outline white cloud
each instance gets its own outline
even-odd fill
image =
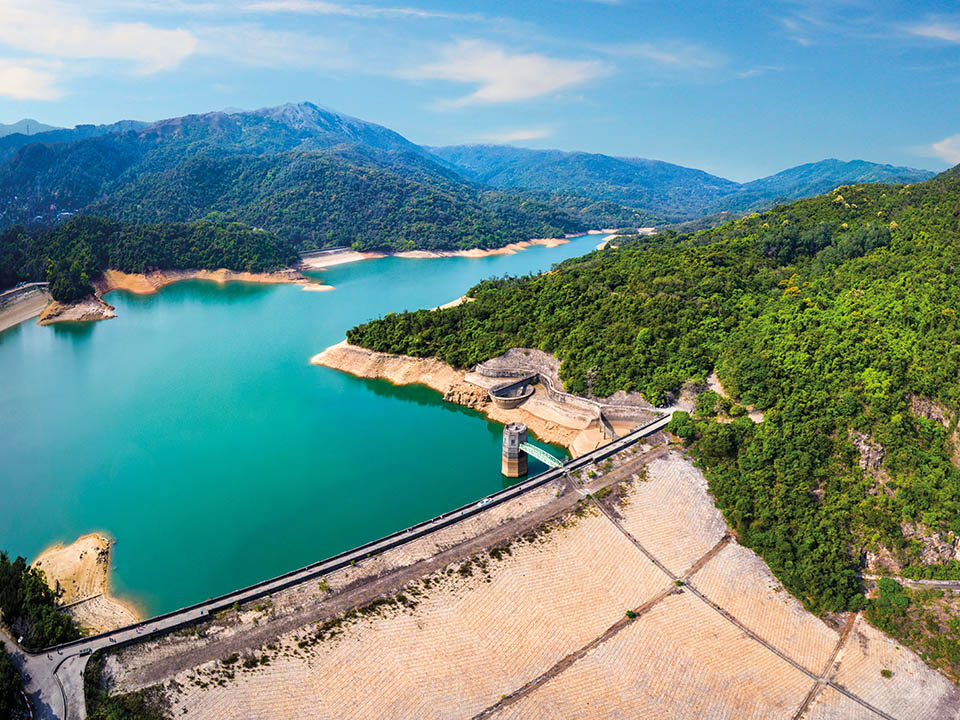
[[[907,27],[906,30],[912,34],[923,37],[941,40],[956,44],[960,44],[960,25],[953,24],[942,22],[928,22]]]
[[[586,82],[608,72],[607,66],[598,61],[581,61],[558,59],[535,53],[511,53],[497,46],[478,40],[461,40],[442,49],[438,61],[401,74],[405,77],[415,79],[435,79],[479,85],[478,89],[470,94],[443,104],[456,107],[468,105],[520,101],[540,97]]]
[[[45,70],[27,66],[22,61],[6,59],[0,59],[0,97],[6,97],[17,100],[53,100],[62,96],[62,92],[55,85],[56,78],[52,73]]]
[[[501,131],[488,134],[481,136],[479,139],[485,142],[502,143],[509,143],[526,141],[545,138],[553,134],[549,128],[521,128]]]
[[[932,143],[928,148],[926,148],[924,154],[936,157],[952,165],[960,164],[960,134],[956,134],[940,141]]]
[[[72,12],[65,5],[41,0],[27,3],[20,0],[0,0],[0,44],[45,58],[73,59],[105,59],[129,62],[137,72],[150,73],[173,68],[196,49],[196,38],[185,29],[170,30],[156,27],[140,22],[96,23]]]

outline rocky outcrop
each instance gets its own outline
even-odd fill
[[[51,302],[39,316],[38,325],[47,325],[60,322],[80,322],[97,321],[116,317],[115,308],[95,295],[90,295],[75,303],[66,304],[55,301]]]
[[[940,564],[955,559],[960,559],[960,551],[956,538],[949,533],[932,531],[919,524],[904,522],[901,525],[901,531],[904,537],[920,544],[920,559],[922,564],[927,565]]]
[[[312,358],[310,363],[349,373],[359,377],[385,379],[399,385],[410,384],[424,384],[445,395],[459,385],[463,384],[461,376],[455,369],[434,358],[421,358],[377,352],[343,342],[326,349]]]
[[[479,411],[484,411],[490,403],[489,393],[482,388],[466,382],[461,381],[447,390],[444,394],[444,400],[458,404]]]
[[[952,426],[953,430],[948,439],[950,445],[951,459],[956,466],[960,468],[960,427],[958,427],[958,412],[950,411],[931,399],[914,395],[909,395],[910,409],[913,414],[938,423],[949,430]]]
[[[885,449],[880,445],[872,441],[868,436],[856,431],[850,431],[850,440],[856,448],[859,454],[859,465],[865,472],[876,472],[882,465],[885,454]]]

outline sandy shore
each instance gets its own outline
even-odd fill
[[[322,269],[348,263],[387,257],[395,257],[407,259],[428,259],[453,257],[480,258],[498,255],[511,255],[537,245],[552,248],[568,243],[569,238],[540,238],[509,244],[500,248],[486,249],[477,248],[466,250],[445,251],[425,250],[418,250],[395,252],[367,252],[349,251],[326,256],[306,257],[301,260],[300,267],[304,269]]]
[[[31,565],[44,571],[48,585],[56,592],[60,592],[59,601],[82,627],[94,633],[103,632],[137,622],[141,619],[140,613],[132,606],[119,600],[111,595],[109,589],[109,576],[111,541],[99,533],[92,533],[81,537],[68,546],[57,544],[43,551]]]
[[[49,303],[51,299],[49,294],[45,289],[37,287],[26,292],[17,292],[16,296],[0,304],[0,332],[41,314],[44,309]]]
[[[540,387],[521,407],[514,409],[503,409],[490,402],[486,389],[466,381],[463,373],[435,358],[420,358],[376,352],[343,342],[326,349],[312,358],[310,363],[349,373],[358,377],[385,379],[397,385],[423,384],[441,393],[446,400],[480,411],[492,420],[505,424],[516,421],[524,423],[540,440],[565,446],[575,457],[590,451],[608,441],[597,419],[580,410],[552,401]]]

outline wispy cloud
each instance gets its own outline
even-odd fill
[[[551,129],[543,127],[535,128],[521,128],[498,131],[482,135],[478,139],[484,142],[501,143],[513,143],[545,138],[550,136],[554,133]]]
[[[780,66],[757,66],[737,73],[736,77],[739,79],[746,79],[763,76],[764,75],[775,72],[779,72],[784,69]]]
[[[441,106],[458,107],[469,105],[522,101],[545,96],[586,82],[607,73],[609,69],[603,62],[560,59],[537,53],[514,53],[482,40],[462,40],[441,49],[438,60],[401,73],[406,78],[444,80],[480,86],[474,92],[454,100],[441,102]]]
[[[355,64],[346,43],[312,34],[289,31],[270,30],[254,24],[241,24],[225,26],[196,26],[191,29],[199,41],[197,55],[227,59],[232,62],[256,67],[345,69]]]
[[[46,70],[28,66],[22,60],[0,59],[0,96],[18,100],[56,100],[64,94],[56,85],[56,75]]]
[[[43,1],[0,0],[0,44],[42,58],[75,59],[104,59],[129,61],[138,72],[150,73],[173,68],[196,49],[196,38],[186,30],[180,29],[169,30],[152,26],[142,22],[116,22],[98,23],[78,14],[63,4]]]
[[[960,24],[937,21],[931,21],[923,23],[912,25],[905,28],[908,32],[914,35],[927,38],[940,40],[956,44],[960,44]]]
[[[960,134],[956,134],[940,141],[932,143],[928,146],[921,149],[921,154],[936,157],[952,165],[960,164]]]
[[[349,4],[330,2],[323,0],[261,0],[240,5],[239,8],[246,12],[261,13],[290,13],[320,15],[336,15],[365,18],[398,17],[455,19],[476,18],[481,16],[428,10],[410,7],[381,7],[363,4]]]
[[[681,70],[711,69],[723,66],[727,63],[727,58],[722,54],[698,44],[675,40],[655,43],[649,42],[626,44],[608,46],[606,50],[612,54],[618,56],[641,58],[663,67]]]

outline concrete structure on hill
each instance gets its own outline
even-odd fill
[[[528,472],[528,454],[519,446],[527,441],[527,428],[525,424],[515,422],[505,426],[503,434],[502,457],[502,475],[512,478],[527,476]]]

